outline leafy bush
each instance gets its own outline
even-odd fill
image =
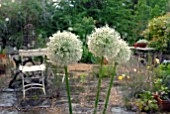
[[[169,82],[170,78],[170,64],[162,64],[158,67],[160,68],[157,68],[157,72],[155,72],[156,77],[158,78],[156,82],[157,86],[159,85],[161,89],[161,86],[169,87],[167,88],[170,89],[170,80]]]
[[[43,32],[49,30],[50,12],[48,10],[50,9],[49,5],[47,10],[47,1],[45,0],[43,2],[40,0],[22,0],[20,1],[16,0],[15,2],[11,2],[11,0],[3,0],[1,1],[0,20],[0,39],[2,39],[3,45],[3,49],[6,45],[15,46],[18,48],[20,48],[24,45],[23,42],[27,34],[28,38],[29,36],[28,32],[25,28],[29,25],[33,25],[34,29],[33,32],[29,32],[34,36],[35,40],[39,34],[41,34],[43,38],[48,36],[48,32]]]
[[[149,40],[150,40],[149,45],[151,47],[157,48],[155,49],[168,53],[166,52],[170,52],[169,50],[170,48],[170,13],[165,14],[167,15],[156,17],[154,18],[149,21],[148,26],[143,32],[143,36]]]

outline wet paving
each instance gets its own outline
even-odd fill
[[[54,111],[53,114],[64,114],[68,114],[69,111],[68,106],[68,102],[66,92],[64,88],[63,89],[58,97],[53,98],[41,97],[42,98],[34,97],[30,97],[26,99],[22,99],[20,94],[17,92],[11,89],[7,89],[1,92],[0,95],[0,105],[1,109],[0,110],[0,114],[51,114],[53,113],[48,113],[50,112],[45,109],[51,108],[52,109],[56,109],[53,107],[57,107],[61,109],[62,111],[59,113],[58,113]],[[72,101],[73,113],[76,114],[91,114],[93,113],[95,97],[95,91],[94,91],[96,87],[95,81],[91,81],[90,83],[86,84],[85,83],[83,84],[87,86],[73,85],[71,85],[72,89],[71,88],[72,97]],[[111,102],[109,105],[109,107],[108,114],[134,114],[133,112],[129,112],[124,108],[118,107],[114,107]],[[98,112],[101,113],[104,106],[104,101],[106,90],[103,83],[101,90],[101,95],[99,101],[99,107]],[[117,92],[118,88],[112,90],[116,90]]]
[[[10,89],[6,89],[6,90],[1,91],[0,98],[0,107],[10,107],[15,106],[15,104],[17,100],[16,94],[14,90]]]
[[[15,90],[11,89],[5,89],[1,91],[0,96],[0,114],[46,114],[46,112],[39,110],[33,110],[31,109],[40,108],[46,108],[50,106],[50,101],[47,99],[24,99],[18,98],[17,92]],[[29,110],[30,109],[32,110]]]
[[[52,79],[53,83],[54,81],[53,85],[48,85],[47,88],[47,94],[45,97],[41,91],[31,91],[26,94],[27,99],[23,99],[22,96],[22,92],[17,90],[8,89],[4,89],[4,90],[0,92],[0,114],[69,114],[68,103],[66,91],[65,87],[65,83],[62,83],[62,76],[55,78]],[[70,75],[70,80],[71,96],[72,102],[73,114],[92,114],[94,109],[95,99],[96,95],[98,78],[95,76],[91,74],[85,74],[85,72],[80,72],[82,73],[75,73],[74,75]],[[121,90],[120,86],[114,85],[111,91],[110,101],[108,107],[107,114],[134,114],[134,112],[130,112],[126,110],[123,106],[124,105],[121,94]],[[106,97],[107,89],[110,78],[104,78],[102,82],[98,108],[98,114],[101,114],[104,106],[104,102]],[[55,84],[57,83],[58,85]]]

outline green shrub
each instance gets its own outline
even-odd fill
[[[169,54],[170,50],[169,52],[170,46],[170,13],[165,14],[167,15],[156,17],[154,18],[149,21],[148,26],[143,32],[143,36],[149,40],[149,46],[152,47],[156,48],[156,49],[167,53],[168,52]]]

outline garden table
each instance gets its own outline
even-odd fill
[[[159,52],[154,48],[144,47],[146,48],[136,47],[130,47],[130,48],[134,53],[134,55],[137,55],[139,61],[143,60],[142,61],[142,63],[145,64],[144,62],[146,61],[147,62],[152,62],[154,65],[155,61],[155,57],[156,59],[159,55]],[[149,60],[149,56],[151,59],[152,60]]]

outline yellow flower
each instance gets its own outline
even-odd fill
[[[152,67],[148,66],[147,65],[147,69],[150,69]]]
[[[161,61],[157,58],[156,57],[155,61],[158,65],[160,62]]]
[[[119,81],[120,80],[123,80],[123,76],[118,76]]]

